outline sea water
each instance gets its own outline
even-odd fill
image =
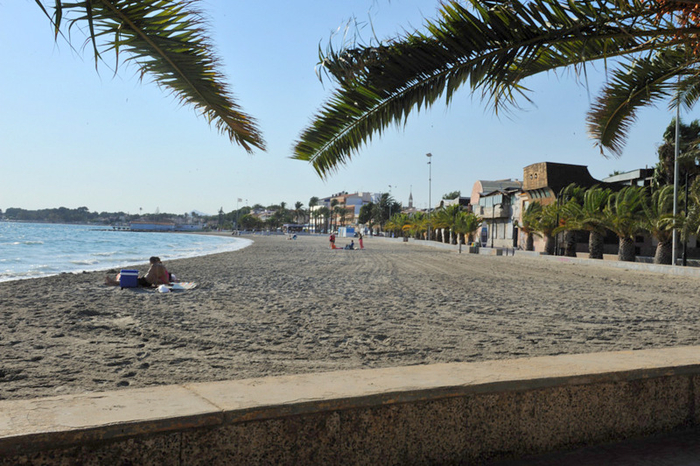
[[[64,273],[116,269],[129,265],[147,263],[150,256],[159,256],[163,261],[204,255],[240,249],[251,244],[250,240],[231,237],[194,234],[117,231],[97,226],[0,222],[0,282],[20,279],[37,278]]]

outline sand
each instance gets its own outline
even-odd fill
[[[364,251],[329,250],[327,238],[302,236],[294,242],[282,236],[254,236],[254,245],[239,251],[169,262],[165,265],[183,279],[200,283],[195,290],[165,294],[103,285],[104,272],[68,274],[48,278],[0,283],[0,399],[16,399],[179,383],[351,369],[638,349],[700,344],[700,326],[697,315],[700,300],[699,279],[530,258],[475,255],[376,238],[366,238]]]

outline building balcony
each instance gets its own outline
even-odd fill
[[[510,205],[497,205],[492,207],[484,206],[478,206],[476,214],[486,219],[497,218],[509,218],[512,214],[512,210]]]

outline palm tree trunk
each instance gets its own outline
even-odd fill
[[[564,239],[563,239],[565,251],[564,255],[568,257],[576,257],[576,250],[575,231],[564,231]]]
[[[591,231],[589,238],[589,259],[603,259],[604,245],[604,240],[603,235],[595,231]]]
[[[545,235],[545,253],[549,255],[554,255],[554,245],[555,247],[554,237],[551,235]]]
[[[671,239],[666,241],[660,241],[657,245],[654,258],[654,264],[672,264],[672,243]]]
[[[534,236],[530,233],[527,234],[526,245],[526,251],[534,251]]]
[[[619,242],[618,261],[623,261],[634,262],[636,257],[635,253],[634,244],[633,240],[629,238],[624,238],[620,237]]]

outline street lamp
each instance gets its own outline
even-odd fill
[[[391,193],[392,185],[388,185],[389,189],[389,197],[388,201],[389,207],[389,219],[391,219]],[[397,186],[392,186],[395,187]]]
[[[431,192],[432,170],[432,165],[431,163],[432,153],[427,153],[429,169],[429,193],[428,216],[428,241],[432,240],[431,239],[431,207],[432,203],[431,198]]]

